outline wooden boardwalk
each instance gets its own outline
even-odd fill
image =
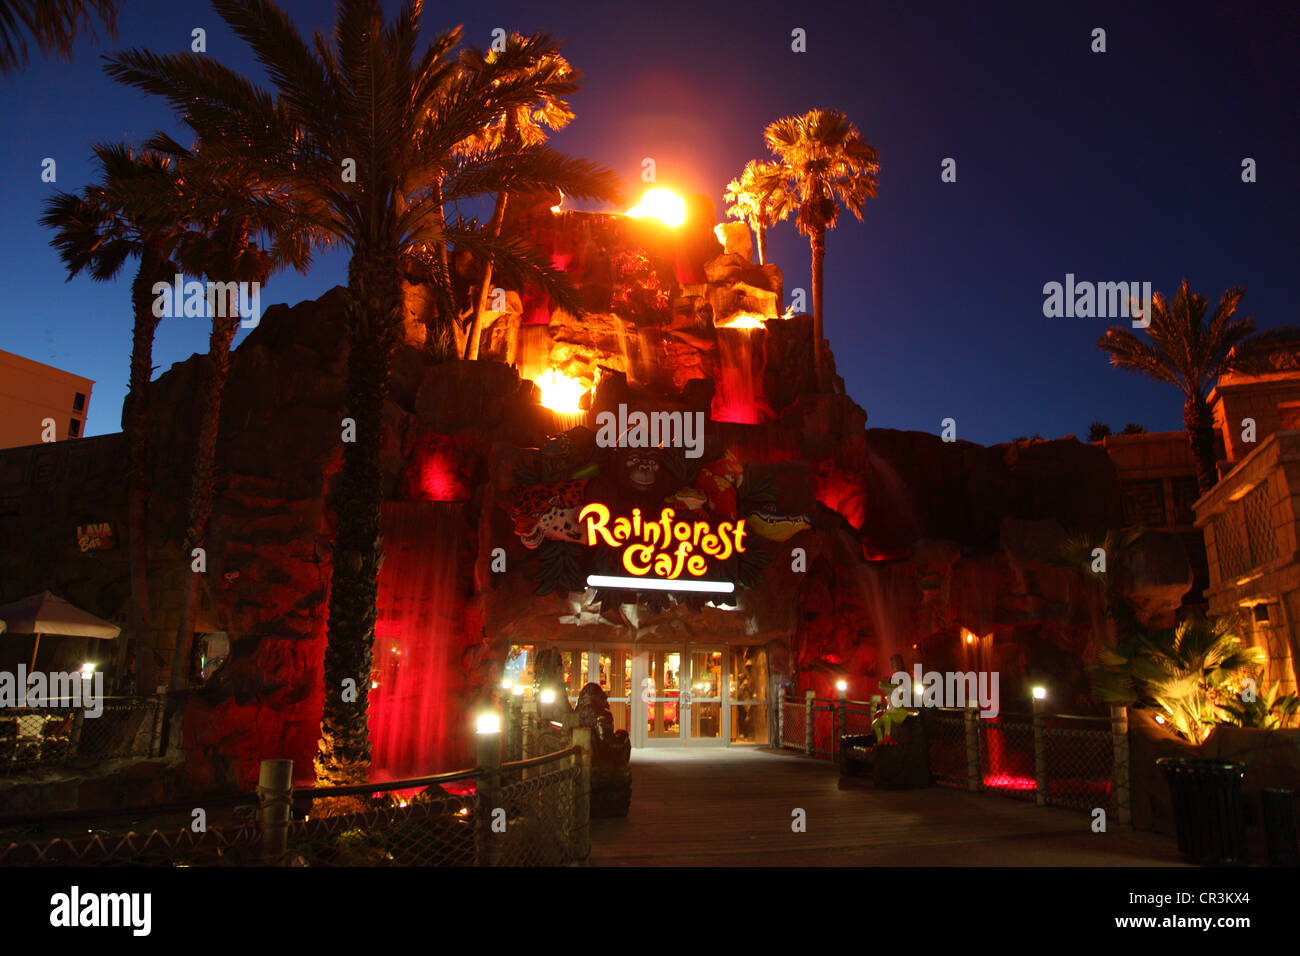
[[[591,865],[599,866],[1126,866],[1179,865],[1173,839],[1134,831],[1111,820],[1108,834],[1092,833],[1089,815],[988,793],[971,793],[937,786],[917,791],[878,791],[868,788],[839,789],[838,766],[824,760],[754,749],[644,749],[632,752],[633,790],[628,818],[592,821]],[[793,809],[806,810],[806,833],[792,832]]]

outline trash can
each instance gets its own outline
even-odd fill
[[[1300,838],[1297,833],[1297,819],[1294,790],[1279,788],[1266,788],[1261,791],[1264,824],[1267,837],[1269,863],[1273,866],[1300,866]]]
[[[1177,841],[1180,854],[1187,862],[1202,865],[1247,865],[1249,861],[1241,787],[1246,765],[1215,760],[1186,758],[1162,758],[1156,761],[1170,786],[1176,819]]]
[[[857,776],[869,771],[872,752],[877,743],[873,733],[863,735],[843,735],[839,738],[840,744],[840,771],[843,776]]]

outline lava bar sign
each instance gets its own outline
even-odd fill
[[[663,508],[658,519],[643,518],[640,508],[633,509],[631,517],[611,518],[610,509],[604,504],[590,503],[579,512],[579,523],[585,522],[586,544],[592,547],[602,545],[623,550],[622,565],[628,573],[640,579],[652,574],[657,578],[676,582],[684,573],[693,578],[699,578],[707,572],[709,558],[724,562],[735,554],[744,553],[746,532],[744,519],[719,522],[716,529],[706,521],[678,521],[672,508]]]

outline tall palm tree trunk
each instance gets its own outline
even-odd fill
[[[823,373],[823,278],[825,247],[825,227],[814,230],[810,237],[811,255],[811,277],[813,308],[813,353],[815,378],[818,390],[826,390]]]
[[[335,498],[337,526],[332,556],[332,573],[324,670],[325,695],[317,779],[323,786],[362,782],[366,778],[370,757],[367,707],[372,671],[378,571],[382,562],[381,513],[382,489],[379,459],[383,411],[401,306],[397,252],[389,249],[357,250],[348,271],[352,330],[348,362],[348,416],[355,421],[355,442],[344,442],[343,463]],[[348,693],[344,690],[348,681],[354,682]]]
[[[470,331],[465,354],[466,359],[472,360],[477,359],[479,350],[479,339],[491,289],[493,265],[490,259],[484,265],[483,278]],[[489,233],[494,240],[500,236],[507,202],[507,193],[501,192],[497,194],[492,218],[489,224]]]
[[[762,224],[758,224],[755,229],[758,260],[759,265],[765,265],[765,229]]]
[[[1184,424],[1188,434],[1196,470],[1199,491],[1203,494],[1207,492],[1218,482],[1218,471],[1214,452],[1213,421],[1212,414],[1206,400],[1199,395],[1186,399],[1184,406]]]
[[[186,547],[181,560],[186,564],[179,625],[174,643],[169,684],[170,697],[164,721],[162,737],[165,747],[174,711],[182,706],[184,692],[188,689],[190,660],[200,594],[200,573],[193,570],[193,550],[204,547],[213,504],[215,480],[215,456],[223,395],[231,364],[230,350],[239,322],[237,293],[232,292],[226,316],[213,315],[209,351],[203,362],[206,369],[196,451],[192,469]]]
[[[444,360],[448,357],[444,349],[450,347],[456,356],[464,356],[467,345],[467,334],[456,314],[453,295],[453,307],[450,315],[444,315],[442,308],[434,311],[435,327],[429,327],[426,342],[426,350],[438,360]],[[435,176],[432,183],[433,213],[439,234],[445,236],[446,220],[443,197],[443,178],[441,174]],[[449,247],[444,239],[435,244],[435,268],[440,271],[439,281],[446,289],[451,290]]]
[[[132,287],[132,302],[134,319],[129,392],[131,397],[130,410],[126,424],[128,436],[128,549],[130,565],[131,623],[136,653],[136,669],[139,692],[146,696],[154,694],[157,687],[157,677],[148,588],[148,502],[149,496],[148,451],[149,385],[152,369],[152,348],[159,319],[154,313],[153,284],[166,278],[163,274],[165,259],[153,250],[145,250]]]

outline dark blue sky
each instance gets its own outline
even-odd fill
[[[861,224],[847,215],[827,242],[826,328],[842,375],[873,426],[937,431],[942,417],[957,418],[959,438],[989,443],[1024,435],[1084,434],[1093,419],[1165,430],[1182,427],[1178,392],[1112,369],[1095,345],[1106,319],[1044,319],[1042,286],[1069,273],[1094,281],[1146,280],[1171,293],[1183,277],[1214,302],[1230,284],[1248,287],[1242,310],[1264,327],[1300,323],[1298,254],[1300,9],[1295,3],[863,4],[859,3],[447,3],[426,8],[426,32],[463,23],[469,41],[486,47],[492,28],[548,31],[566,40],[565,54],[586,76],[574,124],[554,138],[556,147],[609,165],[637,190],[642,157],[655,157],[660,184],[715,198],[746,160],[764,154],[761,132],[770,120],[821,105],[844,110],[881,154],[880,193]],[[2,348],[96,379],[87,434],[117,431],[129,365],[131,263],[116,283],[68,282],[38,218],[42,200],[55,189],[76,190],[89,181],[91,141],[145,138],[155,126],[180,134],[165,106],[104,78],[99,57],[109,47],[187,50],[194,26],[208,30],[208,53],[228,65],[261,76],[247,51],[204,2],[128,2],[116,45],[81,43],[71,64],[35,57],[23,74],[3,79],[5,130],[0,156]],[[310,276],[278,276],[263,291],[262,304],[311,298],[344,280],[345,258],[322,255]],[[204,320],[164,320],[154,353],[159,371],[207,347]],[[771,237],[771,258],[784,269],[787,289],[808,284],[808,245],[788,221]],[[285,4],[305,33],[332,23],[332,3],[298,0]],[[57,186],[40,182],[41,159],[58,160]],[[1108,53],[1090,53],[1092,28],[1106,29]],[[1258,182],[1241,183],[1242,157],[1258,161]],[[808,53],[790,52],[791,29],[806,29]],[[940,183],[940,162],[957,159],[958,182]]]

